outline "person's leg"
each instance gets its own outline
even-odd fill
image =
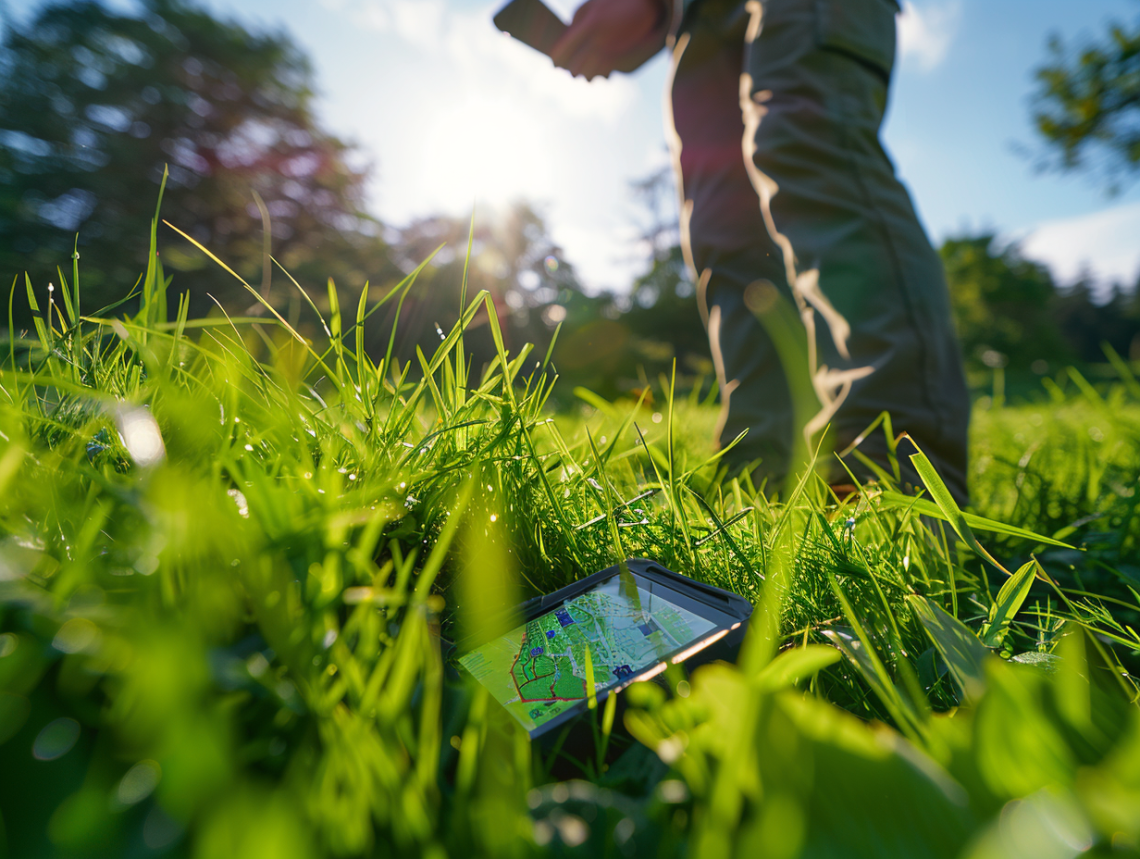
[[[740,94],[745,126],[745,163],[770,235],[783,253],[784,272],[809,335],[809,368],[822,408],[809,423],[809,432],[833,426],[837,450],[852,442],[884,411],[890,412],[895,432],[908,432],[930,457],[959,501],[966,498],[966,434],[969,404],[942,266],[879,139],[894,51],[895,9],[890,0],[755,0],[749,3],[750,16]],[[859,449],[878,462],[885,462],[886,439],[879,434],[863,441]],[[741,384],[734,392],[734,401],[764,395]],[[921,485],[903,456],[904,480]]]
[[[699,297],[705,311],[711,351],[720,387],[721,413],[716,436],[722,447],[747,433],[725,457],[731,465],[751,467],[753,481],[758,486],[765,480],[770,488],[778,489],[792,466],[795,443],[795,410],[786,370],[787,360],[762,319],[770,324],[779,320],[779,302],[790,307],[792,302],[775,255],[767,253],[763,242],[759,242],[752,248],[732,253],[710,252],[706,255]]]
[[[742,46],[748,19],[743,0],[706,0],[698,9],[676,45],[669,93],[671,142],[681,200],[681,231],[686,260],[699,283],[698,303],[706,325],[720,389],[721,414],[716,441],[724,447],[746,431],[747,435],[726,457],[732,464],[755,466],[754,479],[776,485],[786,473],[794,436],[789,391],[778,353],[766,331],[745,304],[750,285],[774,282],[789,298],[781,252],[767,234],[757,197],[741,157],[740,138],[743,131],[738,92],[743,63]]]

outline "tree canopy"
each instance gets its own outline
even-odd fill
[[[940,249],[951,293],[956,324],[968,370],[980,371],[1004,366],[1016,374],[1054,372],[1068,363],[1104,361],[1104,343],[1122,355],[1140,359],[1140,296],[1135,287],[1126,291],[1117,284],[1106,302],[1098,299],[1088,277],[1061,288],[1047,266],[1025,258],[1015,243],[1001,244],[992,233],[984,233],[947,239]]]
[[[9,278],[28,269],[38,286],[69,260],[77,233],[86,295],[93,295],[91,311],[135,281],[145,263],[146,239],[165,166],[170,174],[161,215],[199,240],[257,286],[265,277],[263,225],[271,223],[271,253],[293,274],[358,280],[391,272],[379,225],[363,209],[367,168],[352,147],[322,129],[315,115],[313,77],[306,58],[285,33],[256,33],[236,23],[220,21],[184,0],[144,0],[139,15],[122,14],[92,0],[44,6],[29,22],[6,28],[0,65],[0,273]],[[180,269],[179,284],[203,310],[207,292],[223,301],[250,303],[238,286],[184,241],[162,227],[162,259],[167,268]]]

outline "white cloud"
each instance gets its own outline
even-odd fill
[[[489,23],[489,13],[485,15],[456,16],[448,34],[446,47],[449,57],[458,64],[466,75],[493,78],[493,85],[503,86],[505,82],[524,88],[530,98],[540,100],[543,106],[553,107],[580,118],[594,117],[611,123],[619,120],[637,96],[636,86],[627,77],[623,76],[589,82],[556,68],[548,58],[493,28]]]
[[[523,90],[527,96],[579,117],[595,117],[612,123],[619,119],[637,96],[636,86],[625,76],[587,82],[555,67],[547,57],[499,32],[490,21],[501,0],[471,11],[461,12],[451,9],[441,0],[322,0],[327,9],[346,15],[358,25],[396,36],[412,47],[430,52],[441,62],[453,66],[457,84],[468,89]]]
[[[1140,270],[1140,202],[1113,207],[1089,214],[1043,222],[1018,233],[1021,238],[1021,248],[1025,256],[1048,264],[1060,283],[1071,283],[1087,271],[1096,278],[1099,292],[1104,295],[1110,284],[1115,282],[1130,287],[1136,283]]]
[[[958,30],[961,17],[961,0],[929,0],[917,6],[910,0],[905,0],[902,6],[902,13],[898,18],[898,54],[901,62],[915,65],[920,71],[928,72],[940,65],[945,59]]]

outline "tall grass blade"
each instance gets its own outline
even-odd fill
[[[988,652],[980,639],[966,626],[935,603],[920,595],[908,595],[906,599],[937,650],[945,662],[958,688],[967,700],[976,701],[985,691],[984,662]]]
[[[1015,526],[958,509],[957,514],[970,529],[1019,538],[1036,543],[1070,549],[1075,547],[1054,537],[1048,537],[1027,529]],[[953,524],[952,516],[946,513],[941,505],[928,500],[892,491],[883,491],[877,495],[877,506],[883,509],[908,509],[924,516],[934,517]]]
[[[1135,399],[1140,400],[1140,383],[1128,364],[1107,341],[1102,344],[1103,351],[1128,391]]]
[[[155,214],[151,223],[150,240],[147,269],[143,280],[142,301],[143,318],[148,322],[161,321],[166,322],[165,318],[160,318],[153,314],[154,295],[159,278],[157,243],[157,228],[159,221],[162,201],[169,176],[169,166],[164,164],[164,169],[155,210]]]
[[[1000,647],[1006,636],[1011,622],[1028,596],[1035,577],[1037,561],[1031,559],[1006,580],[999,592],[990,610],[987,622],[982,629],[981,640],[987,646],[996,648]]]
[[[315,352],[307,339],[301,336],[275,308],[261,297],[259,293],[227,265],[203,245],[183,231],[166,221],[162,221],[168,226],[196,247],[232,276],[261,304],[270,312],[293,338],[305,348],[315,360],[317,365],[321,366],[330,377],[335,377],[336,373],[325,364],[322,357]]]
[[[1008,576],[1010,572],[987,551],[977,540],[972,531],[968,522],[950,492],[932,464],[916,443],[917,452],[909,457],[942,514],[962,540],[978,554]]]

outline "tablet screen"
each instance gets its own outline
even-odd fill
[[[598,692],[623,682],[686,647],[716,627],[715,623],[669,600],[670,591],[657,584],[629,576],[616,575],[601,584],[561,604],[557,608],[460,657],[458,662],[486,688],[528,730],[535,729],[587,698],[587,651],[592,666],[594,687]]]

